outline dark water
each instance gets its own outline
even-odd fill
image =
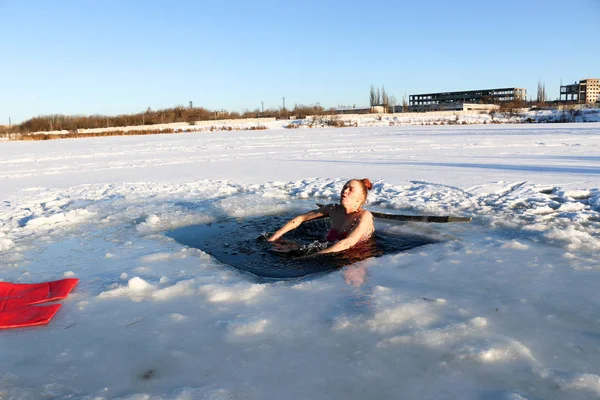
[[[216,258],[221,262],[243,271],[249,272],[260,277],[280,279],[296,278],[311,274],[329,272],[368,258],[401,252],[420,246],[438,242],[432,238],[416,234],[390,234],[377,230],[371,239],[340,253],[307,257],[328,246],[325,237],[329,229],[329,219],[325,218],[306,222],[293,231],[289,232],[281,239],[273,244],[265,240],[268,236],[296,215],[286,215],[254,218],[245,220],[233,219],[211,224],[188,226],[164,233],[183,245],[200,249]]]

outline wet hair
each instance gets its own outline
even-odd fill
[[[363,189],[365,192],[366,193],[370,190],[372,190],[373,186],[371,182],[368,178],[363,178],[362,180],[358,180],[361,184],[362,182]]]

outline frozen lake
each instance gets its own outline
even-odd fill
[[[0,332],[0,398],[155,399],[353,399],[378,398],[433,399],[600,399],[599,266],[596,255],[600,248],[600,123],[581,124],[395,127],[250,131],[57,140],[46,142],[0,142],[0,277],[6,281],[29,283],[75,276],[81,281],[48,326]],[[440,241],[405,251],[367,259],[324,275],[265,282],[220,262],[206,251],[182,244],[165,234],[186,226],[307,211],[313,203],[337,202],[345,180],[365,177],[375,182],[365,208],[388,213],[467,216],[474,219],[468,224],[391,223],[382,228],[396,235],[424,235]]]

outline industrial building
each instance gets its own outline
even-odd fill
[[[380,105],[381,106],[376,106],[354,107],[350,107],[336,108],[335,111],[338,114],[379,114],[388,112],[384,106]]]
[[[600,80],[596,78],[589,78],[580,81],[573,84],[560,86],[560,96],[559,101],[564,102],[570,102],[580,104],[591,104],[598,102],[600,93]]]
[[[447,92],[409,95],[409,110],[418,112],[423,111],[457,110],[462,110],[464,104],[491,104],[506,103],[514,101],[526,101],[526,89],[520,88],[500,88],[496,89],[490,89],[466,91]]]

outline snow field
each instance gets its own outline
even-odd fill
[[[216,133],[201,137],[171,135],[153,138],[112,138],[63,141],[68,151],[51,143],[3,143],[0,148],[3,170],[0,210],[0,268],[5,281],[31,282],[77,276],[80,284],[48,327],[1,332],[0,398],[163,399],[393,398],[422,399],[585,399],[600,397],[600,354],[598,350],[598,264],[594,256],[600,245],[600,162],[596,155],[598,126],[579,126],[425,129],[410,131],[395,127],[289,132]],[[378,229],[432,235],[443,242],[362,262],[333,273],[294,280],[266,282],[222,264],[201,250],[184,247],[161,233],[179,226],[308,209],[316,202],[334,202],[347,177],[371,177],[375,183],[367,208],[385,212],[472,216],[470,224],[405,224],[376,222]]]

